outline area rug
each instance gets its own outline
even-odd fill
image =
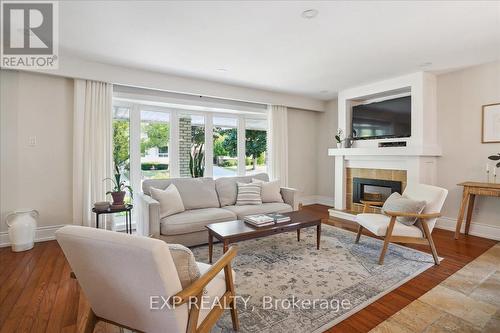
[[[434,264],[432,255],[390,243],[383,266],[377,264],[383,242],[367,236],[362,236],[358,244],[354,243],[355,233],[328,225],[322,225],[321,250],[316,250],[316,239],[315,228],[303,229],[299,243],[295,233],[287,233],[238,243],[238,254],[233,263],[236,279],[237,304],[240,322],[240,332],[321,332],[333,326],[419,274]],[[212,332],[232,332],[229,311],[226,311]],[[207,262],[208,254],[208,246],[192,248],[197,261]],[[222,244],[214,244],[214,261],[222,255]]]

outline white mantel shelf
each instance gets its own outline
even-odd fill
[[[374,147],[369,147],[365,148],[332,148],[328,149],[328,155],[331,156],[425,156],[434,157],[441,156],[441,151],[438,147],[434,148],[419,149],[404,147],[386,147],[382,148]]]

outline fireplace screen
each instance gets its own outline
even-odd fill
[[[394,181],[374,179],[358,178],[353,178],[353,203],[361,203],[361,200],[370,201],[379,201],[384,202],[392,193],[396,192],[401,193],[402,183],[398,181]]]

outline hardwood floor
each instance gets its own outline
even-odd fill
[[[76,281],[70,278],[70,269],[58,244],[54,240],[36,244],[32,251],[14,253],[8,248],[0,248],[0,333],[23,332],[76,332],[89,306]],[[433,235],[439,255],[444,258],[440,266],[434,266],[418,276],[332,328],[327,332],[367,332],[416,299],[490,248],[498,242],[478,237],[461,235],[460,240],[454,241],[454,232],[435,229]],[[328,207],[320,205],[310,205],[302,208],[320,215],[324,222],[354,231],[357,227],[351,222],[328,219]],[[95,332],[108,333],[120,331],[117,327],[100,322]],[[411,247],[429,252],[425,246],[413,245]]]

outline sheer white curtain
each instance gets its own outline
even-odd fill
[[[110,185],[102,180],[107,177],[112,177],[113,158],[112,137],[112,84],[93,81],[76,79],[74,83],[74,130],[73,145],[74,149],[73,162],[73,223],[88,226],[95,226],[95,219],[91,211],[93,204],[98,201],[106,201],[106,192]]]
[[[269,135],[268,140],[269,144],[268,148],[270,152],[269,173],[271,179],[279,179],[281,182],[281,186],[288,186],[288,134],[287,111],[287,107],[279,105],[271,105],[269,108],[269,132],[268,130]]]

